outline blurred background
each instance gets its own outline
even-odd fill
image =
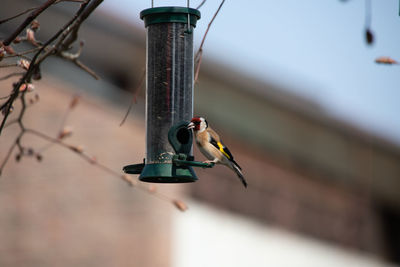
[[[223,167],[196,170],[199,182],[180,185],[157,185],[157,190],[174,199],[183,199],[190,208],[182,214],[165,200],[135,189],[59,146],[53,146],[44,153],[42,163],[25,157],[21,162],[11,160],[4,170],[0,182],[0,266],[169,266],[173,267],[230,266],[400,266],[400,121],[398,117],[399,67],[378,65],[373,61],[381,55],[399,59],[399,1],[371,1],[372,18],[370,27],[376,40],[370,46],[365,41],[365,9],[370,1],[352,0],[253,1],[245,6],[241,0],[226,1],[207,36],[199,81],[195,87],[195,114],[204,116],[220,134],[244,170],[249,186],[246,190],[231,171]],[[71,64],[60,59],[48,59],[42,67],[43,79],[35,84],[41,101],[30,109],[25,120],[28,126],[56,136],[72,95],[81,94],[81,103],[68,119],[75,133],[67,142],[81,145],[101,162],[119,173],[124,165],[142,162],[145,147],[144,90],[139,93],[138,101],[124,125],[119,126],[145,67],[145,28],[139,17],[140,11],[151,6],[151,1],[114,0],[105,2],[82,27],[79,38],[86,41],[81,59],[103,79],[97,81]],[[44,12],[38,19],[42,26],[36,37],[43,41],[53,34],[71,15],[78,5],[72,3],[61,3]],[[208,0],[201,8],[202,17],[195,30],[195,48],[199,45],[208,24],[221,2]],[[43,2],[31,0],[2,0],[0,18],[5,18]],[[0,160],[4,157],[17,132],[17,127],[7,127],[0,139]],[[9,34],[24,18],[0,25],[0,39]],[[22,142],[36,148],[44,147],[47,142],[27,135]],[[155,1],[155,6],[186,5],[186,1]],[[12,83],[3,81],[0,86],[2,95],[9,92]],[[196,160],[204,157],[195,149]],[[202,1],[191,1],[191,7],[195,7]]]

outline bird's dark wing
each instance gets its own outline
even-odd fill
[[[227,147],[220,141],[215,140],[211,135],[211,139],[210,143],[214,146],[226,156],[229,160],[234,161],[233,158],[233,156]]]
[[[209,127],[208,130],[209,135],[210,133],[210,143],[214,146],[220,151],[222,152],[225,157],[226,157],[232,162],[241,170],[241,168],[234,159],[234,158],[230,151],[223,143],[216,132]]]

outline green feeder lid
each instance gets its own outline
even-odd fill
[[[151,8],[143,10],[140,14],[140,18],[144,21],[146,27],[149,25],[160,23],[167,23],[171,22],[180,23],[188,23],[188,14],[189,16],[190,24],[195,27],[198,19],[200,19],[201,15],[199,10],[191,8],[181,7],[157,7],[155,8]]]

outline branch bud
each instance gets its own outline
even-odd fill
[[[76,146],[70,145],[69,148],[73,151],[80,154],[84,152],[82,151],[84,151],[82,146]]]
[[[135,186],[137,185],[137,181],[136,181],[130,176],[126,174],[124,174],[120,176],[124,181],[128,183],[129,186]]]
[[[97,162],[97,158],[95,156],[91,156],[89,159],[89,162],[92,164],[96,164]]]
[[[173,203],[177,209],[178,207],[178,209],[183,212],[187,210],[188,208],[186,204],[182,201],[178,200],[173,200]]]
[[[31,43],[36,46],[37,44],[35,37],[35,33],[32,29],[28,28],[26,31],[26,39]]]
[[[389,57],[381,56],[383,57],[379,57],[375,59],[375,62],[379,64],[397,64],[399,63],[395,60]]]
[[[19,66],[23,68],[23,69],[28,70],[30,65],[30,62],[29,61],[24,59],[20,59],[20,61],[19,59],[17,63],[18,65]]]
[[[76,107],[79,102],[80,98],[80,96],[78,95],[74,95],[70,103],[69,108],[72,109]]]
[[[26,90],[27,92],[31,92],[34,91],[35,87],[32,83],[25,83],[21,85],[19,89],[20,92],[22,92]]]
[[[15,53],[14,49],[10,46],[4,46],[4,50],[5,50],[7,54],[11,55],[15,54]]]
[[[7,106],[6,106],[4,107],[3,107],[1,111],[2,115],[5,115],[6,114]],[[11,114],[13,112],[14,108],[14,106],[11,106],[9,110],[9,114]]]
[[[71,128],[69,127],[64,127],[59,133],[57,138],[60,140],[65,138],[71,136],[73,132]]]
[[[13,40],[14,45],[15,44],[17,44],[21,42],[22,40],[22,38],[18,36]]]
[[[33,148],[28,148],[27,153],[27,155],[31,156],[35,153],[34,152]]]
[[[158,190],[157,189],[154,185],[150,185],[148,188],[148,192],[150,193],[154,193]]]
[[[42,155],[38,154],[36,154],[36,157],[37,161],[41,162],[43,158]]]
[[[40,27],[40,23],[36,20],[33,20],[31,23],[30,28],[31,29],[36,32]]]

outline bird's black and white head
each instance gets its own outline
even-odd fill
[[[208,128],[208,124],[206,120],[202,117],[193,117],[191,121],[188,125],[188,129],[192,129],[197,132],[201,132]]]

